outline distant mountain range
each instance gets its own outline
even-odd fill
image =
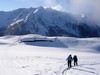
[[[1,37],[3,35],[18,35],[33,34],[37,34],[49,36],[65,36],[82,37],[99,37],[100,35],[100,27],[94,23],[90,21],[89,21],[87,17],[83,17],[83,16],[77,19],[76,17],[71,14],[59,11],[49,8],[37,7],[39,8],[22,8],[15,10],[7,12],[1,11],[0,14],[0,33]]]

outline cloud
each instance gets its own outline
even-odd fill
[[[87,16],[90,16],[92,20],[98,23],[100,23],[99,21],[100,19],[100,14],[99,16],[100,12],[100,0],[43,0],[45,1],[44,5],[47,7],[51,7],[58,10],[69,12],[75,14],[81,14],[84,13],[89,15]]]
[[[100,1],[100,0],[72,0],[71,7],[71,12],[74,13],[72,12],[80,14],[78,13],[84,13],[88,14],[88,17],[89,15],[94,22],[95,20],[95,22],[100,24],[99,19],[100,21],[100,14],[99,16],[100,12],[100,3],[99,5]]]
[[[59,11],[64,10],[62,6],[61,5],[57,5],[52,7],[51,8]]]
[[[56,0],[44,0],[44,5],[42,6],[49,7],[53,7],[58,6],[58,2],[57,4]]]

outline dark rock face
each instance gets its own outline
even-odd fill
[[[81,37],[99,37],[100,35],[100,28],[98,26],[94,25],[89,25],[89,23],[83,22],[78,22],[78,21],[74,16],[67,13],[62,12],[54,10],[50,8],[45,9],[42,7],[38,7],[40,8],[31,8],[27,9],[23,8],[8,12],[0,12],[0,16],[2,19],[0,22],[1,23],[0,30],[0,36],[5,35],[18,35],[33,34],[37,34],[49,36],[64,36]]]

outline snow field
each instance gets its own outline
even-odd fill
[[[47,43],[41,43],[44,44],[43,46],[37,44],[41,44],[39,42],[37,43],[31,43],[31,46],[30,44],[18,43],[18,39],[21,37],[15,36],[17,37],[10,36],[9,38],[7,37],[0,37],[0,75],[100,75],[100,56],[99,52],[92,50],[89,45],[90,43],[86,44],[90,47],[82,47],[83,48],[81,52],[81,41],[78,40],[84,40],[82,39],[77,39],[79,43],[78,42],[76,48],[74,45],[72,48],[71,42],[73,45],[73,40],[77,40],[74,38],[61,38],[59,37],[57,41],[50,47],[51,46],[47,46],[45,47],[45,44],[47,44],[51,45],[51,43],[49,42]],[[78,66],[74,67],[74,66],[70,69],[67,68],[67,64],[66,59],[69,54],[76,55],[78,56],[79,60]],[[62,46],[63,47],[57,47],[60,45],[58,45],[59,43],[57,42],[58,40],[66,45],[66,48]],[[86,43],[88,42],[86,40],[90,41],[94,41],[98,40],[98,39],[93,38],[95,39],[83,39],[87,42]],[[69,44],[67,40],[72,39]],[[100,43],[97,41],[97,43],[95,42],[95,45]],[[58,46],[53,46],[53,45],[57,45]],[[79,50],[78,48],[79,46]],[[67,44],[66,42],[67,41]]]

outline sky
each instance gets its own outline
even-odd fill
[[[60,10],[64,9],[62,10],[67,9],[70,7],[71,0],[1,0],[0,3],[0,11],[8,11],[13,10],[19,8],[23,8],[36,7],[42,6],[45,7],[52,7],[56,9]]]
[[[37,7],[41,6],[46,7],[51,7],[58,10],[63,10],[68,12],[72,12],[70,11],[74,12],[79,11],[77,12],[81,11],[81,12],[85,11],[90,12],[86,10],[92,10],[93,9],[92,6],[97,2],[95,1],[100,2],[99,0],[1,0],[0,3],[0,11],[8,11],[13,10],[18,8],[22,8]]]
[[[42,6],[45,7],[50,7],[54,9],[62,11],[69,12],[76,14],[84,13],[88,14],[93,17],[93,19],[99,22],[100,16],[99,17],[100,11],[100,0],[0,0],[0,11],[9,11],[14,10],[19,8],[23,8],[36,7]]]
[[[43,0],[0,0],[0,11],[9,11],[14,10],[19,8],[23,8],[36,7],[44,5],[43,4]]]

